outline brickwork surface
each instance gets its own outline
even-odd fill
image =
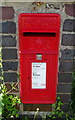
[[[0,11],[0,19],[4,20],[9,19],[7,20],[12,19],[14,18],[14,11],[13,7],[2,7],[2,11]],[[1,10],[1,6],[0,8]]]
[[[18,15],[23,12],[24,13],[30,12],[37,13],[37,12],[41,13],[59,13],[61,17],[61,26],[60,45],[59,64],[58,72],[59,70],[58,79],[57,96],[60,96],[64,104],[64,106],[62,106],[62,109],[67,112],[69,110],[69,106],[71,89],[72,78],[73,66],[73,59],[75,59],[75,48],[74,50],[75,42],[75,4],[69,3],[71,4],[59,3],[44,3],[40,4],[34,3],[6,3],[8,4],[3,4],[3,6],[4,7],[0,7],[0,9],[2,8],[2,23],[0,20],[0,41],[2,38],[2,48],[3,46],[2,52],[3,64],[4,76],[4,80],[9,90],[11,82],[15,82],[13,83],[16,84],[18,80],[17,77],[17,73],[19,70],[19,55],[18,51],[19,51],[18,45],[19,41],[18,36]],[[23,110],[27,111],[28,110],[36,110],[37,107],[39,107],[41,111],[50,111],[49,105],[30,105],[28,104],[23,106]],[[19,95],[19,92],[17,91],[12,91],[13,94],[18,93]],[[1,16],[1,11],[0,13],[0,18]],[[2,31],[1,28],[1,24],[2,26]],[[19,86],[20,85],[16,86],[19,87]],[[1,17],[0,19],[1,21]]]

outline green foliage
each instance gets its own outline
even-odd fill
[[[2,116],[1,117],[2,113],[2,94],[0,94],[0,120],[1,120]]]
[[[29,118],[28,117],[24,117],[23,115],[22,120],[29,120]]]
[[[73,77],[72,84],[71,97],[71,112],[74,117],[75,115],[75,72],[74,70]]]
[[[1,50],[2,48],[0,46],[0,84],[1,84],[3,80],[3,76],[2,63],[2,55]],[[1,85],[0,88],[0,119],[2,118],[1,114],[2,116],[2,96]]]
[[[49,116],[51,119],[62,118],[63,113],[64,113],[61,108],[61,106],[64,104],[60,101],[60,97],[57,97],[57,101],[53,104],[52,105],[52,110],[50,115]]]
[[[73,116],[72,116],[68,114],[66,114],[66,120],[75,120],[75,115]]]
[[[1,83],[2,95],[2,116],[4,119],[14,117],[12,118],[17,117],[15,118],[19,117],[19,113],[18,115],[19,110],[18,107],[20,103],[20,100],[18,96],[10,95],[8,95],[9,91],[8,92],[7,88],[4,83],[2,85]]]
[[[17,78],[20,79],[20,73],[17,73]]]

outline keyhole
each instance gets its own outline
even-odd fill
[[[27,78],[30,79],[30,77]]]

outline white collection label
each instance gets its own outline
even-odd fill
[[[32,89],[45,89],[46,87],[46,63],[44,62],[33,62],[32,65]]]

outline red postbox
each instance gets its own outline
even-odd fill
[[[56,13],[21,13],[19,16],[19,34],[20,60],[20,94],[22,103],[29,103],[27,104],[33,103],[37,103],[35,104],[42,103],[47,104],[54,103],[56,99],[56,95],[58,70],[58,57],[59,45],[60,27],[60,15]]]

